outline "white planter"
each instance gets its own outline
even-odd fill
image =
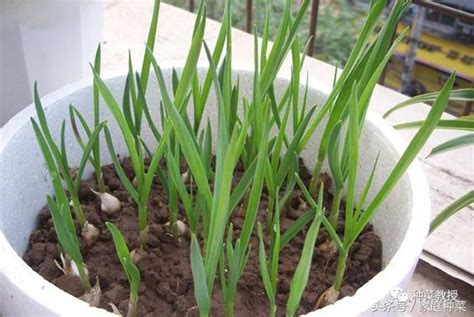
[[[32,102],[33,81],[39,81],[43,94],[50,92],[90,74],[89,62],[93,60],[96,48],[102,37],[102,23],[103,5],[102,0],[76,0],[72,1],[56,0],[43,0],[39,1],[23,0],[1,0],[0,5],[0,75],[0,127],[4,125],[11,117]]]
[[[48,315],[113,316],[102,310],[87,307],[85,303],[55,287],[27,266],[21,258],[27,247],[29,235],[36,225],[36,216],[46,202],[46,194],[52,192],[48,175],[28,118],[35,115],[33,106],[29,106],[16,116],[1,130],[0,140],[0,224],[0,305],[4,316]],[[315,316],[330,316],[367,315],[375,303],[389,298],[393,287],[405,287],[412,275],[422,249],[430,218],[430,203],[427,184],[420,167],[415,162],[382,206],[372,221],[383,242],[383,260],[384,270],[365,285],[352,297],[347,297],[330,306],[308,315]],[[380,151],[380,159],[374,182],[375,190],[380,187],[403,150],[404,145],[396,132],[381,119],[369,113],[361,141],[361,154],[358,193],[362,190],[376,156]],[[53,135],[58,136],[61,121],[68,118],[68,106],[71,102],[83,113],[87,120],[91,120],[92,99],[91,80],[84,80],[61,89],[46,96],[42,99]],[[105,105],[102,105],[101,119],[108,119],[118,153],[126,154],[121,135]],[[158,123],[157,104],[159,94],[153,75],[146,95]],[[81,152],[74,139],[71,130],[66,130],[70,163],[76,165]],[[319,103],[328,94],[327,87],[319,87],[316,82],[309,89],[310,104]],[[121,102],[124,77],[120,75],[105,80],[110,89]],[[239,75],[241,90],[250,94],[252,87],[252,72],[241,69],[234,72]],[[313,164],[319,136],[318,131],[302,156],[307,163]],[[212,95],[207,106],[209,118],[215,119],[215,103]],[[281,91],[288,81],[283,74],[276,82],[276,91]],[[163,67],[167,82],[171,83],[171,67]],[[142,135],[146,141],[152,143],[153,138],[148,130]],[[104,160],[109,158],[103,145]],[[204,69],[200,68],[200,78],[204,73]]]

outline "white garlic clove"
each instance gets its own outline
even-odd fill
[[[90,306],[94,307],[98,307],[100,303],[101,295],[101,290],[99,281],[97,277],[96,278],[96,282],[95,284],[90,290],[80,297],[80,299],[88,303],[89,303]]]
[[[81,231],[81,235],[85,242],[88,247],[92,247],[98,240],[99,239],[100,231],[97,227],[93,225],[88,222],[86,222],[83,227]]]
[[[331,254],[331,255],[336,253],[337,252],[337,248],[335,243],[333,242],[335,241],[327,240],[326,240],[317,247],[322,253]]]
[[[323,307],[327,306],[336,302],[339,296],[340,291],[335,290],[334,286],[331,286],[325,291],[323,293],[318,299],[315,305],[315,309],[323,308]]]
[[[180,236],[184,236],[188,231],[188,227],[187,226],[183,221],[179,220],[177,220],[177,225],[178,231],[180,235]]]
[[[176,225],[179,237],[185,236],[188,232],[188,228],[186,224],[182,221],[181,220],[177,220],[176,223]],[[164,225],[169,228],[171,227],[170,222],[168,222]]]
[[[80,276],[78,268],[75,262],[73,261],[70,262],[71,266],[71,271],[72,275],[76,276],[80,278]],[[84,263],[84,269],[87,276],[89,275],[89,272],[86,265]]]
[[[138,263],[146,254],[144,251],[139,248],[135,248],[137,249],[133,249],[130,253],[130,255],[134,263]]]
[[[182,172],[182,176],[181,174],[183,182],[185,183],[189,182],[190,177],[189,176],[189,170],[186,170],[183,174]]]
[[[76,276],[80,278],[80,276],[78,268],[76,264],[68,255],[61,252],[60,254],[60,258],[62,263],[60,265],[55,259],[54,261],[55,265],[67,276]],[[84,269],[86,274],[88,275],[89,273],[86,265],[84,263]]]
[[[121,202],[114,196],[108,193],[104,193],[96,192],[95,190],[91,189],[92,192],[98,196],[101,200],[101,210],[108,213],[109,214],[113,214],[117,212],[121,209]]]
[[[132,181],[132,185],[135,189],[136,187],[137,189],[138,183],[136,176],[135,176]]]

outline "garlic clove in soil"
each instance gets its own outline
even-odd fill
[[[188,228],[186,224],[182,221],[177,219],[176,224],[179,237],[181,237],[185,236],[188,232]],[[164,225],[170,230],[171,230],[171,226],[170,222],[168,222]]]
[[[139,248],[135,248],[137,249],[133,249],[130,253],[130,255],[134,263],[138,263],[146,254],[145,251]]]
[[[80,279],[80,276],[78,268],[75,262],[73,261],[71,261],[71,270],[73,275],[79,277]],[[84,264],[84,269],[87,276],[89,276],[89,272],[87,268],[86,264]]]
[[[86,221],[81,231],[81,235],[85,242],[88,247],[92,247],[98,241],[100,233],[100,230],[95,226]]]
[[[335,242],[328,239],[322,243],[317,247],[321,253],[332,255],[336,253],[337,250]]]
[[[315,309],[323,308],[323,307],[327,306],[336,302],[339,296],[340,291],[335,290],[334,286],[332,286],[325,291],[323,293],[318,299],[315,305]]]
[[[119,199],[118,199],[114,196],[108,193],[104,193],[96,192],[95,190],[91,189],[92,192],[98,196],[101,200],[101,210],[109,214],[113,214],[117,212],[121,209],[121,203]]]
[[[136,187],[137,189],[138,183],[136,176],[135,176],[132,181],[132,185],[135,189]]]
[[[185,183],[189,182],[190,177],[189,176],[189,170],[186,170],[183,174],[182,172],[182,176],[181,174],[183,182]]]
[[[303,210],[308,210],[309,208],[309,207],[306,201],[300,197],[298,197],[300,204],[299,208]]]
[[[68,276],[75,276],[80,277],[79,271],[76,264],[68,255],[61,252],[60,254],[61,264],[59,264],[55,259],[54,262],[55,264],[63,273],[64,274]],[[84,263],[84,268],[87,275],[89,274],[88,270],[85,264]]]
[[[95,284],[90,290],[80,297],[80,299],[88,303],[89,303],[90,306],[97,307],[99,306],[101,297],[101,290],[99,281],[97,277],[96,278],[96,282]]]

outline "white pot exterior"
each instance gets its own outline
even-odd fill
[[[75,0],[71,1],[57,0],[1,0],[0,5],[0,81],[0,127],[19,111],[32,102],[33,81],[41,83],[43,94],[53,91],[67,84],[78,80],[90,74],[89,62],[93,61],[95,50],[102,37],[103,7],[102,0]]]
[[[0,192],[2,196],[0,203],[0,309],[4,316],[50,316],[54,315],[81,316],[114,316],[103,310],[89,307],[83,302],[57,288],[31,269],[21,258],[27,247],[29,235],[36,226],[36,218],[40,210],[46,203],[46,195],[52,191],[49,178],[29,120],[35,114],[33,104],[15,116],[0,132]],[[396,287],[404,288],[410,280],[419,257],[428,229],[430,217],[430,203],[428,186],[420,166],[415,161],[381,207],[372,222],[383,243],[383,260],[384,270],[357,291],[354,296],[345,298],[330,306],[307,315],[312,316],[377,316],[370,310],[377,301],[383,302],[390,297],[390,291]],[[360,194],[370,172],[376,156],[380,151],[380,157],[373,185],[374,190],[380,188],[405,147],[398,134],[383,120],[369,113],[367,117],[365,128],[362,134],[357,193]],[[73,103],[91,123],[92,117],[92,99],[91,80],[83,80],[47,95],[42,100],[53,136],[57,137],[62,119],[69,121],[68,104]],[[104,103],[101,107],[101,120],[108,120],[117,152],[126,156],[126,150],[120,132]],[[147,100],[158,123],[157,103],[160,95],[153,74],[147,93]],[[309,87],[309,104],[320,104],[329,91],[330,87],[321,87],[316,82]],[[70,129],[67,124],[67,146],[71,164],[77,164],[81,151],[77,145]],[[252,88],[252,71],[240,69],[233,72],[240,77],[240,90],[250,95]],[[302,155],[308,166],[312,166],[318,146],[319,129]],[[120,102],[125,77],[121,75],[107,79],[106,83]],[[212,122],[216,116],[214,97],[212,93],[206,110]],[[275,82],[276,91],[280,93],[288,82],[287,76],[282,75]],[[171,67],[162,67],[166,80],[171,84]],[[153,136],[145,129],[143,139],[153,145]],[[104,164],[110,162],[106,146],[102,146]],[[205,68],[199,68],[200,79],[205,73]],[[369,202],[373,196],[373,192],[368,197]],[[379,315],[387,317],[387,312]]]

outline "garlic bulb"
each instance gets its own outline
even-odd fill
[[[60,254],[61,264],[54,260],[55,265],[66,275],[69,276],[75,276],[80,277],[80,276],[77,265],[76,264],[68,255],[61,252]],[[87,275],[89,274],[88,270],[85,264],[84,265],[84,269]]]
[[[187,170],[183,173],[182,173],[181,177],[182,175],[182,178],[183,182],[185,183],[189,182],[190,179],[189,170]]]
[[[179,237],[185,236],[187,234],[188,230],[187,226],[183,221],[179,220],[177,220],[176,223],[176,225]],[[164,225],[167,226],[169,228],[171,227],[170,222],[168,222]]]
[[[88,303],[89,303],[90,306],[94,307],[98,307],[100,303],[101,295],[101,290],[99,281],[97,277],[96,278],[96,283],[90,290],[80,297],[80,299]]]
[[[75,262],[73,261],[70,262],[71,266],[71,271],[74,276],[80,277],[80,274],[77,266]],[[87,276],[89,275],[89,272],[85,264],[84,265],[84,269]]]
[[[144,251],[138,248],[137,249],[133,249],[130,253],[130,257],[131,256],[134,263],[138,263],[146,254]]]
[[[95,190],[91,189],[92,192],[98,196],[101,200],[101,210],[108,213],[109,214],[113,214],[117,212],[121,209],[121,202],[114,196],[108,193],[104,193],[96,192]]]
[[[323,253],[331,254],[335,254],[337,250],[336,245],[333,241],[329,240],[326,240],[326,241],[320,244],[317,248]]]
[[[132,186],[135,188],[139,187],[138,186],[138,182],[136,176],[135,176],[132,181]]]
[[[95,226],[86,221],[81,231],[81,235],[85,242],[88,247],[92,246],[98,241],[100,233],[100,230]]]
[[[323,293],[318,299],[316,303],[314,308],[317,309],[322,308],[331,304],[332,304],[337,301],[340,292],[336,290],[335,290],[334,286],[332,286],[325,291]]]

